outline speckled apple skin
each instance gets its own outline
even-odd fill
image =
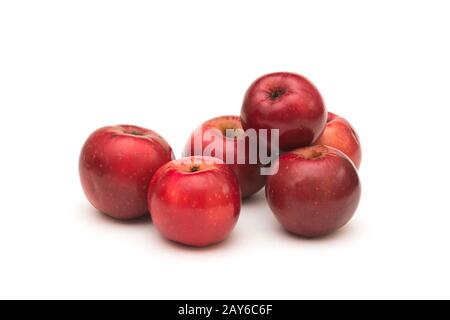
[[[160,168],[153,177],[150,183],[148,193],[148,204],[153,222],[158,231],[167,239],[186,245],[200,247],[211,245],[223,241],[230,233],[238,221],[241,205],[241,198],[238,180],[232,171],[218,159],[214,159],[215,163],[211,165],[205,165],[200,171],[189,172],[190,165],[186,163],[186,158],[173,161]],[[191,157],[189,159],[203,159],[206,157]]]
[[[316,237],[326,235],[342,227],[349,222],[358,206],[361,192],[360,182],[356,168],[349,158],[337,149],[324,146],[315,146],[326,151],[327,154],[320,158],[308,159],[298,154],[294,151],[283,154],[278,160],[279,170],[277,174],[269,176],[266,186],[266,197],[270,207],[278,220],[285,229],[294,234],[305,237]]]
[[[143,216],[147,213],[147,189],[150,179],[159,167],[175,158],[170,146],[162,137],[152,130],[130,125],[106,126],[99,129],[89,136],[82,149],[79,160],[79,170],[82,187],[89,202],[98,210],[112,217],[119,219],[131,219]]]
[[[335,148],[346,154],[353,162],[358,169],[361,163],[362,153],[360,140],[358,135],[350,123],[345,119],[331,112],[328,112],[327,123],[324,131],[317,141],[314,143],[317,145],[327,145]]]
[[[249,163],[249,143],[247,138],[246,142],[245,157],[247,163],[239,164],[237,154],[239,139],[245,139],[244,137],[240,138],[232,138],[226,137],[220,129],[222,125],[235,129],[243,129],[239,116],[222,116],[207,121],[192,133],[184,148],[183,156],[201,156],[208,145],[217,139],[221,140],[223,144],[223,148],[222,152],[218,152],[213,148],[211,156],[219,158],[225,162],[227,158],[227,152],[233,154],[234,163],[226,163],[237,176],[240,186],[243,200],[248,198],[263,188],[267,177],[261,174],[261,167],[258,163],[254,164]],[[194,145],[194,141],[201,141],[201,145],[200,154],[197,154]],[[211,139],[205,133],[208,132],[215,134]]]

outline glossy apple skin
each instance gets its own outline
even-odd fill
[[[217,139],[222,140],[223,144],[223,152],[212,149],[211,156],[216,157],[225,162],[227,158],[228,153],[234,155],[234,163],[226,163],[236,175],[240,185],[242,196],[244,199],[249,197],[263,188],[265,184],[266,176],[260,175],[260,164],[249,164],[249,146],[248,139],[246,139],[246,154],[245,158],[248,163],[242,164],[238,164],[237,159],[238,141],[245,137],[227,137],[224,133],[224,129],[242,129],[242,125],[239,116],[221,116],[207,121],[200,127],[193,132],[186,144],[183,153],[183,157],[194,156],[202,156],[207,146]],[[194,141],[201,141],[201,152],[197,154],[194,145]],[[211,138],[205,134],[209,129],[215,135]]]
[[[353,162],[358,169],[360,167],[362,152],[359,138],[355,130],[347,120],[331,112],[328,112],[327,123],[324,131],[315,144],[318,145],[327,145],[335,148],[346,154]]]
[[[160,168],[153,177],[150,183],[148,191],[148,205],[154,225],[165,238],[185,245],[203,247],[223,241],[230,233],[234,227],[239,217],[241,205],[241,198],[239,184],[235,175],[229,168],[218,159],[207,157],[190,157],[173,161]],[[199,171],[191,172],[193,158],[201,162]],[[205,160],[216,162],[208,165]]]
[[[319,92],[313,84],[303,76],[297,74],[284,72],[278,72],[263,76],[253,82],[247,91],[244,99],[241,111],[241,119],[244,129],[252,128],[256,130],[263,129],[280,129],[280,148],[285,151],[304,146],[309,146],[317,140],[325,127],[327,115],[326,109],[322,98]]]
[[[359,203],[361,189],[357,169],[348,157],[338,150],[327,146],[314,146],[296,150],[283,154],[279,159],[279,170],[277,174],[268,177],[266,188],[266,197],[270,207],[278,220],[285,229],[294,234],[305,237],[316,237],[328,234],[344,226],[352,217]],[[322,154],[318,157],[310,157],[315,154]]]
[[[112,217],[119,219],[132,219],[145,215],[147,211],[147,188],[150,180],[157,169],[174,158],[172,150],[168,143],[154,131],[131,125],[107,126],[97,130],[89,136],[82,149],[79,160],[79,170],[82,187],[87,198],[96,209]]]

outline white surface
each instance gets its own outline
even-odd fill
[[[0,116],[2,124],[0,168],[0,298],[386,298],[450,298],[450,238],[448,121],[450,112],[449,1],[239,1],[235,3],[211,1],[88,1],[2,1],[0,5]],[[258,75],[280,70],[300,72],[310,78],[320,89],[329,109],[349,119],[358,131],[364,147],[361,174],[363,194],[358,212],[349,226],[331,237],[312,241],[297,239],[283,232],[270,213],[262,193],[244,205],[237,228],[226,243],[203,250],[188,249],[163,241],[149,222],[120,223],[96,213],[87,202],[79,185],[77,165],[79,149],[92,130],[107,124],[129,123],[148,127],[161,133],[173,146],[178,156],[190,132],[205,119],[225,114],[238,114],[245,89]]]

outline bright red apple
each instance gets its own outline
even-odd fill
[[[205,151],[211,143],[214,147],[209,149],[210,153],[209,156],[217,157],[228,164],[230,168],[236,175],[240,185],[243,198],[247,198],[261,189],[265,184],[266,177],[260,174],[260,165],[256,163],[251,164],[249,155],[250,149],[250,141],[245,135],[241,134],[243,129],[239,116],[222,116],[207,121],[200,127],[193,132],[184,149],[183,156],[200,156],[205,155]],[[238,164],[239,143],[245,145],[244,155],[245,163]],[[200,148],[195,151],[195,141],[198,141]],[[227,135],[227,130],[233,130],[228,132],[235,133]],[[215,141],[218,141],[217,148],[215,146]],[[226,159],[233,160],[229,163]],[[258,149],[255,147],[256,153]]]
[[[131,125],[119,125],[106,127],[96,130],[86,141],[82,149],[79,161],[79,169],[82,187],[90,203],[98,210],[112,217],[120,219],[131,219],[145,215],[147,211],[147,202],[146,198],[149,181],[157,169],[174,158],[172,150],[168,143],[154,131]]]
[[[358,169],[361,162],[361,147],[358,135],[349,122],[343,118],[331,112],[328,112],[327,124],[324,131],[320,137],[315,143],[317,145],[327,145],[335,148],[346,154],[353,162]]]
[[[241,111],[241,118],[244,129],[280,129],[280,148],[284,150],[290,150],[296,148],[310,145],[317,140],[325,127],[327,114],[321,95],[314,85],[304,77],[298,74],[283,72],[264,75],[252,83],[247,91],[244,99]]]
[[[225,239],[233,229],[238,219],[241,205],[241,198],[239,184],[235,175],[221,160],[209,157],[190,157],[172,161],[160,168],[153,177],[150,183],[148,191],[148,205],[154,225],[165,238],[183,244],[193,246],[205,246],[219,242]]]
[[[357,169],[348,157],[338,150],[327,146],[313,146],[292,151],[281,155],[278,161],[279,171],[274,175],[268,177],[266,188],[266,195],[269,205],[276,217],[283,227],[292,233],[306,237],[315,237],[328,234],[344,226],[352,217],[358,205],[361,192]]]

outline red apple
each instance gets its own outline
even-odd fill
[[[326,109],[320,93],[313,84],[304,77],[297,74],[282,72],[265,75],[256,80],[249,88],[246,93],[241,110],[241,118],[244,129],[252,128],[258,131],[260,129],[279,129],[280,139],[280,148],[284,150],[290,150],[299,147],[308,146],[317,140],[325,127],[326,119]]]
[[[187,143],[184,149],[183,156],[203,156],[206,149],[212,144],[214,147],[208,150],[212,151],[206,155],[216,157],[227,163],[232,171],[236,174],[239,182],[243,198],[247,198],[261,189],[265,184],[265,176],[260,174],[260,165],[256,163],[252,164],[249,157],[250,145],[249,139],[243,134],[241,122],[239,116],[222,116],[210,120],[203,123],[201,127],[194,131]],[[238,164],[239,143],[245,144],[245,163]],[[242,130],[240,131],[234,131],[235,135],[227,136],[227,129],[232,130]],[[195,141],[198,141],[200,148],[195,151]],[[217,151],[215,145],[215,141],[219,142]],[[227,159],[233,160],[229,164]]]
[[[315,237],[328,234],[344,226],[352,217],[358,205],[361,192],[357,169],[348,157],[338,150],[327,146],[313,146],[292,151],[281,155],[278,161],[279,171],[268,178],[266,186],[266,197],[270,207],[278,220],[285,229],[297,235],[307,237]]]
[[[192,246],[205,246],[219,242],[225,239],[233,229],[239,217],[241,202],[239,184],[235,175],[221,160],[209,157],[191,157],[173,161],[160,168],[153,177],[150,183],[148,191],[148,205],[154,225],[165,238],[173,241]]]
[[[356,132],[348,121],[334,113],[328,112],[327,124],[324,131],[320,137],[315,143],[317,145],[327,145],[335,148],[346,154],[353,162],[358,169],[361,162],[361,148],[359,138]]]
[[[131,219],[145,215],[148,210],[146,198],[149,181],[157,169],[174,158],[172,150],[168,143],[154,131],[131,125],[107,126],[97,130],[86,141],[82,149],[79,162],[79,169],[82,187],[90,203],[98,210],[112,217],[120,219]]]

